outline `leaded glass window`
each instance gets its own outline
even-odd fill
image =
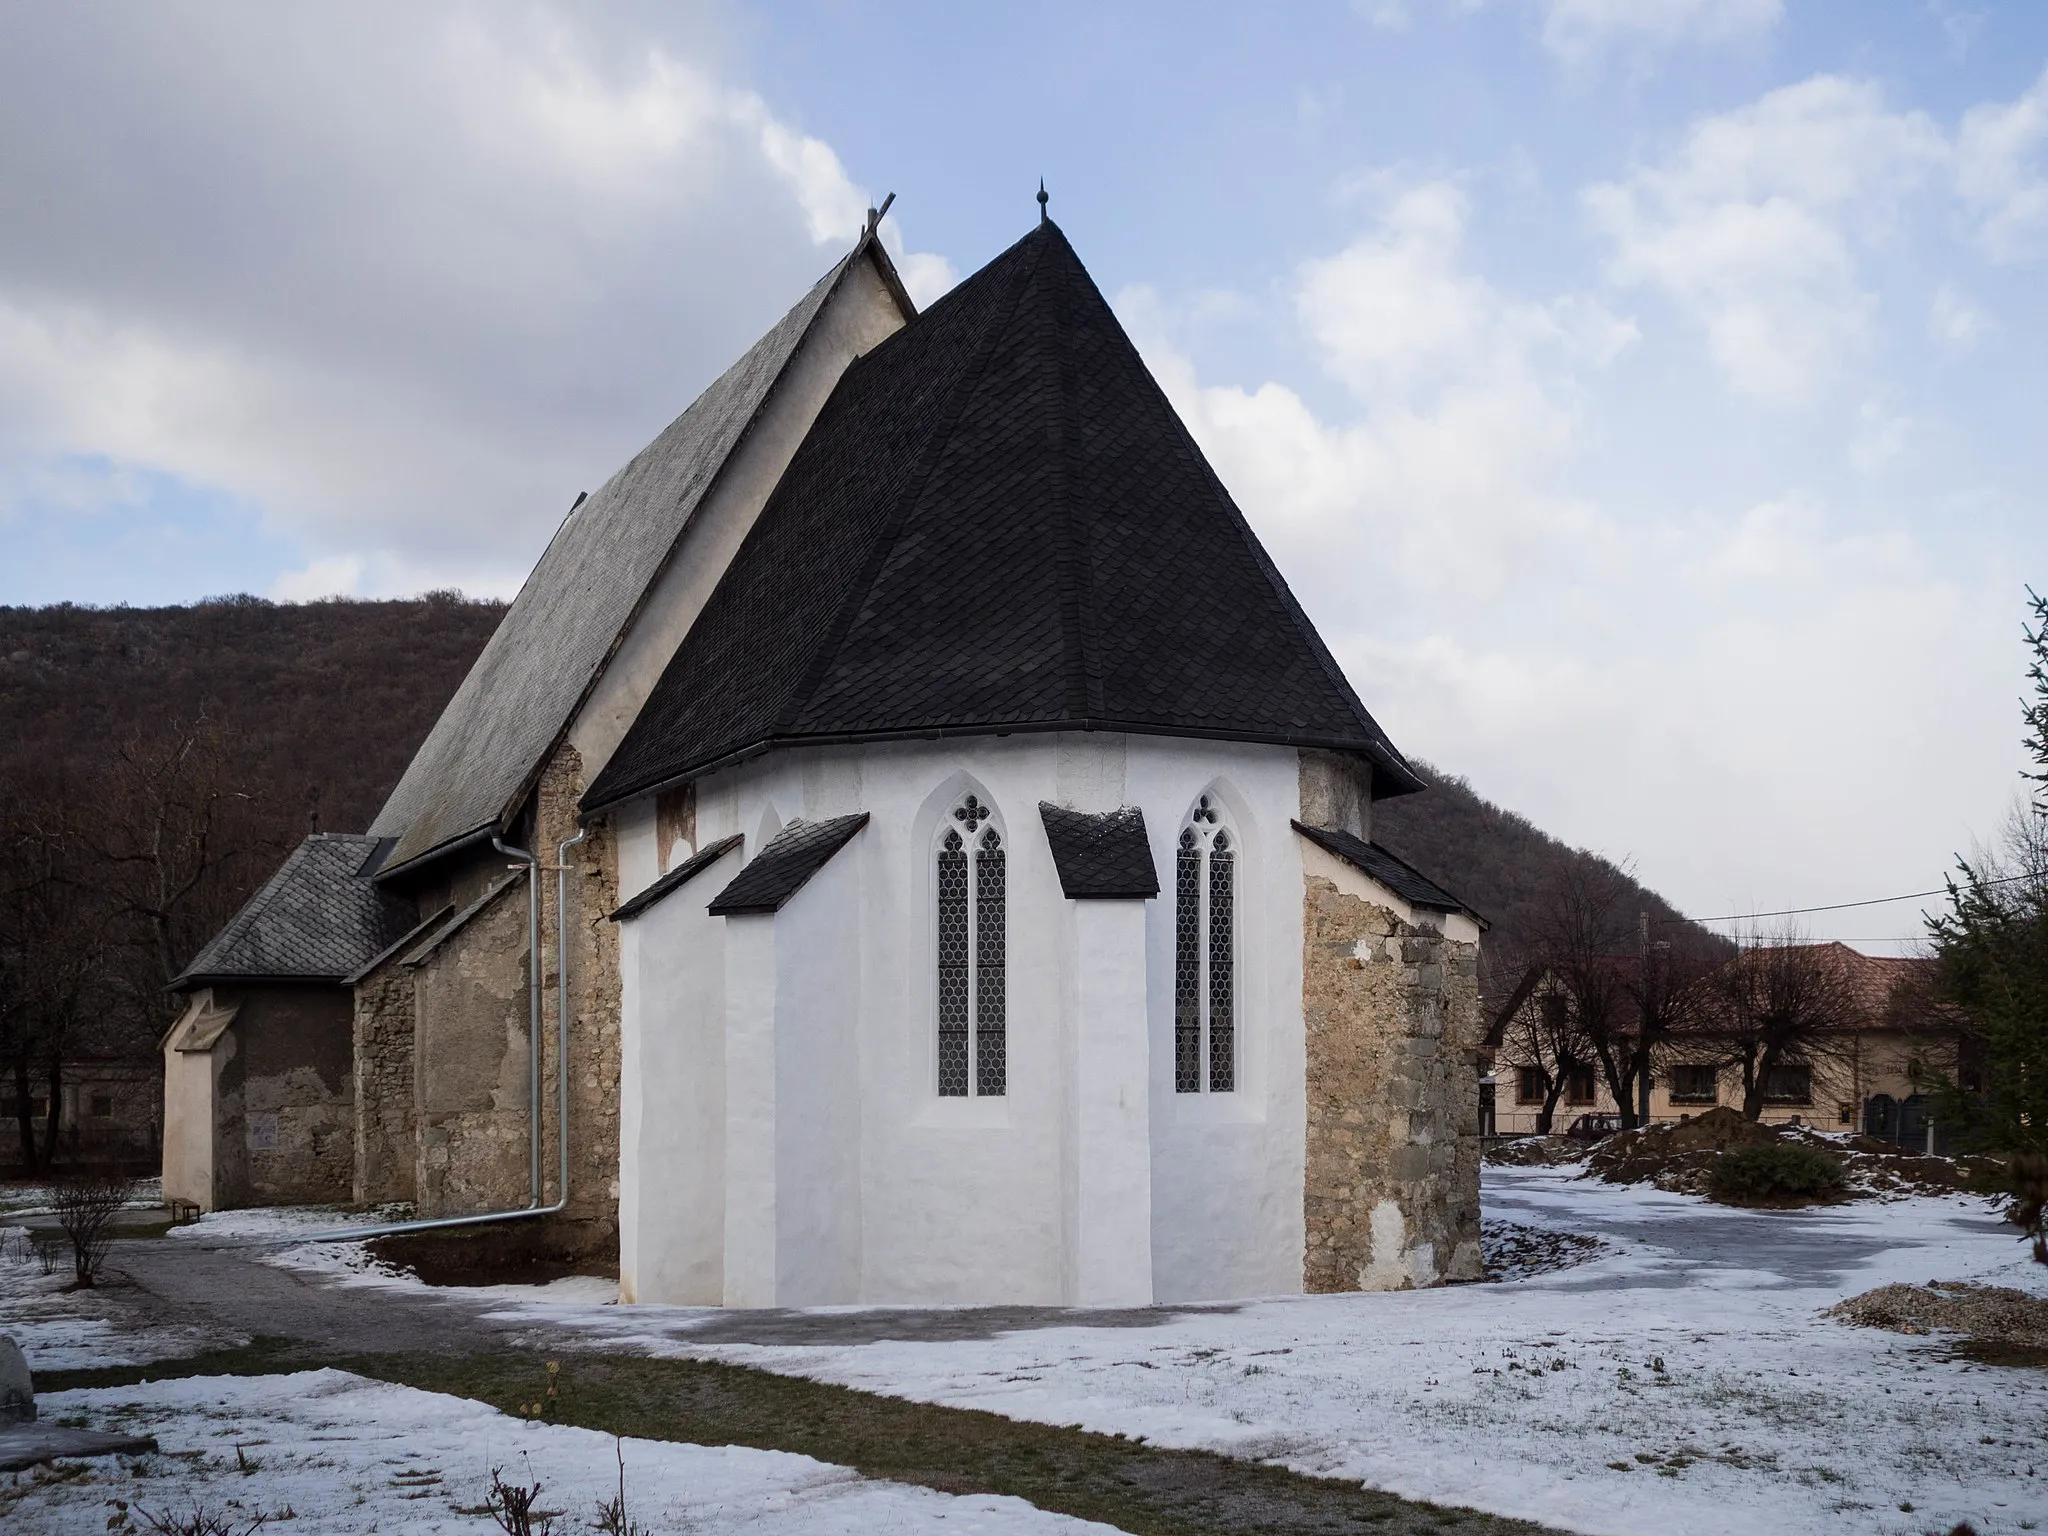
[[[1235,843],[1211,795],[1199,799],[1181,833],[1176,854],[1175,891],[1174,1070],[1177,1093],[1228,1092],[1235,1090]]]
[[[1007,1086],[1006,993],[1006,853],[988,807],[970,794],[954,808],[937,853],[937,948],[938,1092],[943,1096],[1001,1096]]]

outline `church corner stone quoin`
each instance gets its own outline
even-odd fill
[[[1118,1305],[1430,1285],[1479,1276],[1477,915],[1371,840],[1374,802],[1423,785],[1362,704],[1133,348],[1058,225],[1048,220],[920,313],[872,230],[649,446],[573,510],[373,824],[363,835],[308,840],[181,979],[190,1005],[167,1039],[166,1193],[212,1207],[290,1199],[412,1201],[423,1218],[542,1210],[524,1236],[562,1254],[617,1258],[623,1301],[749,1306],[906,1302]]]

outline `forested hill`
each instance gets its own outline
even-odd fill
[[[76,785],[95,784],[124,745],[204,720],[220,728],[232,755],[236,788],[258,796],[277,835],[295,842],[315,813],[325,830],[358,831],[366,826],[504,613],[504,604],[436,594],[410,601],[279,604],[242,596],[168,608],[0,607],[0,760]]]
[[[314,811],[323,830],[361,831],[374,813],[504,612],[502,605],[437,593],[413,601],[277,604],[243,596],[174,608],[0,608],[0,766],[17,786],[30,779],[119,796],[133,779],[104,771],[121,752],[202,720],[218,731],[226,782],[254,812],[239,825],[263,845],[223,879],[179,947],[201,943],[212,913],[230,911],[303,833]],[[1374,838],[1467,901],[1493,923],[1491,948],[1502,957],[1524,945],[1574,870],[1615,879],[1606,862],[1548,836],[1524,818],[1480,798],[1464,780],[1420,764],[1433,788],[1375,806]],[[1632,933],[1635,911],[1674,916],[1663,899],[1637,886],[1618,904]]]

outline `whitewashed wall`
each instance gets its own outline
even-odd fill
[[[1292,1292],[1301,1289],[1304,1112],[1300,986],[1302,858],[1288,823],[1300,804],[1297,755],[1290,749],[1079,733],[779,752],[699,782],[696,813],[701,843],[739,831],[750,859],[783,822],[869,811],[871,823],[775,917],[709,918],[704,907],[743,862],[735,855],[623,926],[622,1288],[627,1300],[768,1305],[868,1302],[1106,1304]],[[968,791],[992,806],[1008,855],[1008,1094],[998,1099],[937,1096],[933,854],[947,812]],[[1238,842],[1238,1090],[1228,1095],[1177,1095],[1172,1083],[1173,849],[1185,814],[1204,791],[1225,809]],[[1063,896],[1037,808],[1042,799],[1094,812],[1132,803],[1144,809],[1163,892],[1149,902],[1070,902]],[[656,819],[645,802],[619,816],[621,891],[641,890],[692,850],[655,848]]]

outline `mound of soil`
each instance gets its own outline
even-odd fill
[[[1726,1150],[1795,1140],[1826,1151],[1842,1161],[1849,1199],[1989,1191],[1997,1187],[2002,1163],[1982,1156],[1929,1157],[1866,1135],[1830,1136],[1808,1127],[1772,1126],[1750,1122],[1732,1107],[1722,1106],[1679,1124],[1619,1133],[1598,1144],[1587,1159],[1588,1173],[1614,1183],[1647,1183],[1671,1192],[1705,1194],[1715,1159]]]
[[[1498,1141],[1483,1151],[1482,1161],[1493,1166],[1548,1166],[1581,1161],[1587,1154],[1587,1144],[1559,1135],[1528,1135]]]
[[[1897,1283],[1881,1287],[1840,1302],[1825,1314],[1854,1325],[1874,1327],[1910,1335],[1939,1333],[1962,1336],[1970,1356],[1991,1363],[2048,1365],[2048,1299],[2014,1289],[1959,1282],[1932,1282],[1925,1287]]]
[[[1721,1152],[1739,1147],[1771,1144],[1780,1138],[1778,1130],[1749,1121],[1733,1108],[1721,1107],[1679,1124],[1618,1133],[1598,1144],[1587,1159],[1588,1173],[1614,1183],[1649,1183],[1666,1191],[1705,1194],[1713,1163]]]

